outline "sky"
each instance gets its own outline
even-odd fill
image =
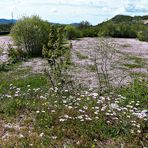
[[[12,12],[14,18],[17,19],[21,18],[23,16],[39,15],[42,19],[47,20],[50,22],[67,24],[74,23],[78,23],[84,20],[88,20],[91,24],[95,25],[99,23],[107,20],[113,17],[118,14],[129,15],[133,16],[138,15],[148,15],[148,0],[0,0],[0,18],[12,19]]]

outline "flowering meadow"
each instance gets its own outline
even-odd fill
[[[48,23],[36,15],[29,17],[23,17],[13,26],[10,33],[11,37],[0,38],[6,47],[1,47],[0,56],[0,148],[148,148],[148,90],[147,43],[138,41],[135,39],[113,39],[109,37],[106,38],[102,37],[110,34],[107,28],[107,34],[102,30],[104,32],[98,32],[97,29],[91,30],[91,25],[87,22],[82,22],[82,26],[78,29],[72,26]],[[83,36],[87,38],[71,40],[77,37]],[[127,28],[121,25],[127,34]],[[99,38],[90,38],[93,36],[99,36]],[[10,44],[5,41],[10,40]],[[117,28],[117,30],[121,30],[122,28]]]
[[[64,147],[68,148],[75,147],[90,147],[94,148],[123,147],[147,148],[147,140],[148,136],[147,129],[147,106],[146,102],[147,96],[147,83],[142,83],[142,88],[140,84],[134,87],[135,95],[134,97],[132,93],[125,93],[128,88],[122,89],[120,94],[110,92],[109,94],[105,94],[101,96],[91,88],[87,90],[82,90],[72,95],[67,89],[61,94],[57,94],[58,88],[54,89],[50,87],[46,90],[48,83],[45,77],[34,75],[36,76],[31,76],[24,80],[12,81],[15,83],[9,83],[1,84],[0,97],[0,146],[5,147],[32,147],[36,148],[45,147]],[[135,98],[141,96],[141,98]]]

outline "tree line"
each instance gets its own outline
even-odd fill
[[[73,24],[69,25],[52,24],[57,27],[58,27],[62,26],[64,29],[66,37],[71,40],[72,39],[84,37],[96,37],[100,36],[105,37],[111,37],[130,38],[137,38],[140,40],[144,41],[148,41],[148,24],[144,24],[143,21],[144,20],[148,20],[148,16],[137,16],[133,17],[129,16],[118,15],[113,18],[107,21],[102,23],[95,26],[91,25],[88,21],[83,21],[76,25]],[[14,24],[0,24],[0,34],[4,34],[9,33],[13,25]],[[51,24],[52,23],[47,23],[49,27]]]

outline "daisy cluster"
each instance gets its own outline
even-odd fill
[[[31,89],[30,85],[27,85],[27,89],[26,92],[22,91],[21,88],[18,88],[12,84],[10,84],[10,88],[8,92],[10,93],[6,94],[0,94],[0,99],[13,99],[17,98],[36,99],[44,100],[39,110],[35,110],[37,115],[43,114],[47,114],[55,116],[56,114],[56,122],[64,124],[76,122],[74,123],[86,123],[86,122],[90,123],[103,121],[106,126],[110,127],[114,126],[119,127],[129,128],[130,133],[135,135],[143,133],[146,126],[147,120],[147,115],[148,111],[145,109],[141,109],[140,106],[140,101],[128,101],[128,98],[125,97],[121,95],[115,95],[111,93],[110,95],[106,96],[99,96],[99,94],[91,90],[87,91],[84,91],[80,93],[76,93],[75,95],[69,95],[68,89],[64,91],[62,96],[57,94],[57,90],[50,88],[48,92],[44,93],[40,88],[35,88]],[[44,108],[46,105],[47,109]]]
[[[79,93],[75,96],[69,96],[68,98],[64,96],[62,97],[61,102],[63,106],[64,110],[66,110],[67,114],[63,114],[63,115],[59,117],[59,122],[67,122],[73,120],[83,122],[92,122],[98,120],[98,122],[103,119],[105,123],[109,126],[115,125],[116,126],[122,126],[126,124],[131,131],[132,134],[138,134],[142,132],[143,126],[147,121],[147,115],[148,111],[146,110],[141,110],[139,109],[140,101],[131,101],[127,103],[127,98],[123,96],[120,95],[114,96],[112,94],[109,96],[100,96],[96,93],[92,93],[85,91],[84,93],[80,94]],[[55,106],[57,106],[56,103],[55,101]]]

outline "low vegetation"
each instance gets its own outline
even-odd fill
[[[143,16],[137,16],[133,17],[124,15],[118,15],[105,22],[99,24],[95,26],[93,26],[87,21],[83,21],[76,25],[75,24],[67,25],[55,25],[56,27],[61,26],[65,27],[66,36],[68,39],[72,39],[84,37],[88,37],[107,36],[113,37],[132,38],[137,38],[142,41],[148,41],[148,28],[147,24],[144,24],[144,21],[148,19],[148,17],[147,15]],[[35,31],[39,38],[39,35],[40,34],[47,36],[43,30],[46,30],[48,34],[47,27],[49,23],[48,23],[44,21],[43,20],[41,24],[41,19],[38,17],[36,16],[33,18],[24,17],[22,20],[17,21],[19,22],[17,26],[19,26],[19,23],[22,27],[21,21],[24,25],[27,21],[29,22],[30,20],[30,28],[27,29],[28,33],[28,36],[33,33],[33,35]],[[1,34],[9,33],[13,26],[13,24],[1,24],[0,26],[0,30]],[[32,28],[32,26],[31,19],[32,21],[36,19],[37,26],[40,27],[38,28]],[[39,32],[39,28],[41,27],[42,28],[42,32],[40,29],[41,32]],[[14,35],[16,39],[17,41],[17,35]],[[47,41],[47,37],[46,38],[45,40]],[[28,48],[30,47],[26,47],[24,48]],[[31,38],[30,43],[32,40]],[[12,31],[11,31],[12,33],[14,32]],[[19,37],[21,35],[20,33]],[[24,20],[24,24],[23,22]]]
[[[11,31],[14,42],[18,46],[15,48],[12,46],[9,47],[9,55],[10,59],[16,60],[17,64],[11,65],[11,70],[7,71],[0,71],[0,146],[5,147],[73,147],[89,147],[93,148],[102,147],[104,148],[109,147],[140,147],[146,147],[148,144],[147,140],[148,136],[147,117],[148,82],[147,78],[140,75],[135,77],[131,77],[131,81],[129,81],[127,85],[115,87],[111,82],[110,71],[111,67],[107,67],[116,54],[116,50],[114,46],[108,42],[101,39],[96,49],[96,53],[94,57],[94,65],[88,67],[89,70],[97,75],[98,83],[98,87],[97,91],[92,88],[87,89],[79,84],[71,78],[69,71],[72,65],[71,62],[71,44],[65,38],[73,39],[78,32],[82,35],[92,36],[90,33],[92,28],[88,22],[82,22],[81,26],[79,26],[79,29],[71,26],[66,26],[66,31],[63,26],[58,26],[50,25],[43,21],[37,16],[30,17],[32,18],[24,17],[19,21],[18,21]],[[48,66],[41,75],[34,73],[28,68],[20,68],[21,63],[18,63],[29,56],[33,57],[38,55],[45,58],[48,62]],[[77,52],[77,57],[83,60],[88,57]],[[141,59],[136,57],[130,57],[138,64],[140,64]],[[94,30],[94,36],[97,34]],[[98,62],[100,58],[101,63]],[[91,28],[90,30],[86,29]]]
[[[148,41],[148,28],[146,28],[146,29],[139,32],[138,32],[137,36],[139,40],[144,41]]]
[[[5,35],[9,34],[11,29],[13,25],[11,24],[0,24],[0,35]]]
[[[111,93],[108,95],[100,96],[96,93],[92,92],[92,90],[86,91],[79,90],[75,95],[69,94],[69,91],[65,89],[62,95],[58,96],[58,86],[56,89],[49,86],[48,79],[43,75],[31,75],[24,79],[21,77],[27,73],[22,71],[18,71],[11,73],[5,75],[5,80],[1,81],[0,108],[0,116],[2,128],[4,128],[6,133],[1,135],[2,139],[0,141],[1,145],[7,147],[11,146],[20,147],[44,147],[64,146],[75,147],[108,147],[108,145],[115,147],[115,146],[119,147],[123,145],[126,147],[143,147],[147,145],[146,139],[147,137],[147,119],[146,110],[147,106],[145,102],[148,96],[147,91],[148,85],[147,81],[141,80],[137,80],[128,87],[123,88],[117,92],[123,95],[116,95]],[[15,80],[16,73],[18,78]]]
[[[69,33],[71,37],[68,39],[72,39],[82,37],[95,37],[97,36],[102,37],[102,36],[106,37],[111,37],[130,38],[137,38],[142,41],[148,41],[147,38],[148,32],[147,34],[148,26],[145,24],[144,24],[142,20],[144,19],[144,20],[148,19],[148,17],[147,16],[143,17],[134,17],[118,15],[113,18],[107,21],[102,23],[95,26],[93,26],[89,23],[86,21],[85,23],[84,21],[79,24],[80,25],[76,27],[70,26],[67,27],[72,29],[73,30],[68,29],[68,35]]]
[[[87,59],[89,57],[86,55],[84,55],[79,52],[76,52],[77,57],[80,59]]]
[[[31,17],[24,17],[17,22],[13,27],[11,31],[11,35],[14,41],[17,46],[18,47],[24,50],[28,55],[29,56],[41,56],[42,54],[42,48],[44,44],[46,45],[48,41],[49,29],[49,24],[46,22],[42,20],[37,16],[33,16]]]

